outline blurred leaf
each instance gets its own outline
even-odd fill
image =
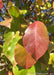
[[[3,50],[2,46],[3,48],[3,46],[0,45],[0,56]]]
[[[30,67],[32,68],[27,69],[23,69],[19,70],[20,69],[16,66],[17,67],[13,67],[13,71],[14,75],[36,75],[35,68],[35,66]]]
[[[54,31],[54,25],[51,25],[47,27],[49,33],[53,33]]]
[[[18,7],[12,6],[9,8],[9,13],[13,16],[15,17],[19,17],[19,12],[17,8]]]
[[[12,18],[8,18],[10,19],[5,19],[4,21],[0,22],[0,25],[10,28],[11,26],[11,24]]]
[[[23,25],[27,25],[25,21],[24,20],[24,16],[21,14],[19,18],[14,18],[13,16],[13,20],[11,24],[11,30],[17,32],[15,31],[20,31],[18,32],[22,31],[21,28],[22,23]]]
[[[8,7],[10,7],[14,5],[14,3],[10,1],[9,0],[7,8]]]
[[[47,50],[45,54],[41,57],[35,65],[36,71],[38,73],[47,73],[47,69],[46,68],[48,67],[49,55],[49,51]]]
[[[13,65],[13,74],[16,75],[20,75],[19,72],[19,70],[17,66],[14,67]]]
[[[20,69],[20,74],[18,75],[27,75],[27,70],[26,69],[22,69],[21,71]]]
[[[53,10],[54,8],[54,1],[53,3]]]
[[[6,71],[5,70],[1,70],[3,71],[0,71],[0,75],[6,75]]]
[[[45,54],[38,60],[39,62],[44,64],[44,65],[48,66],[49,56],[49,51],[47,50]]]
[[[14,38],[13,38],[9,44],[8,46],[5,42],[3,46],[3,51],[4,53],[11,62],[13,64],[15,64],[14,54],[14,50],[16,43],[21,39],[21,35],[20,37],[17,31]],[[10,39],[11,39],[11,38],[10,37]],[[10,58],[11,58],[11,59],[10,60]]]
[[[54,64],[54,45],[52,44],[51,43],[48,49],[49,51],[49,56],[50,56],[48,64]]]
[[[33,66],[27,70],[27,75],[36,75],[36,73],[35,66]]]
[[[25,24],[21,24],[21,34],[24,35],[25,29],[29,26]]]
[[[21,73],[18,75],[36,75],[35,66],[30,67],[32,68],[27,69],[23,69],[19,71]]]
[[[50,64],[54,65],[54,53],[50,53],[50,56],[48,64]]]
[[[37,0],[37,4],[40,5],[42,5],[42,0]]]
[[[46,3],[47,8],[51,9],[49,8],[51,8],[51,3],[49,2]]]
[[[20,0],[15,0],[15,3],[18,8],[20,7]]]
[[[30,26],[26,29],[25,34],[23,37],[23,44],[24,46],[26,51],[32,56],[33,56],[33,57],[36,61],[37,62],[39,58],[43,56],[47,50],[49,43],[49,38],[46,26],[41,22],[39,21],[33,21],[35,22],[30,25],[28,25]]]
[[[0,10],[3,6],[2,0],[0,0]]]
[[[8,71],[8,75],[12,75],[12,72]]]
[[[27,12],[27,10],[20,10],[20,14],[26,14]]]
[[[37,62],[33,59],[31,55],[30,55],[26,52],[25,48],[22,48],[24,47],[18,44],[15,46],[15,51],[14,51],[16,63],[17,63],[24,68],[28,69],[29,68]]]
[[[8,44],[12,41],[10,40],[13,40],[14,36],[14,32],[8,32],[4,34],[5,43]]]
[[[39,62],[39,61],[35,64],[36,72],[37,73],[47,73],[47,69],[46,71],[47,66],[44,64]]]
[[[54,45],[50,43],[48,49],[49,53],[52,53],[50,52],[54,51]]]

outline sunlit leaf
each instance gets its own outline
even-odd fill
[[[14,67],[13,65],[13,74],[16,75],[20,75],[19,72],[19,70],[17,66]]]
[[[54,1],[53,3],[53,10],[54,8]]]
[[[15,17],[19,17],[19,12],[17,8],[18,7],[12,6],[9,8],[9,13],[13,16]]]
[[[14,54],[14,50],[16,43],[21,39],[21,35],[20,37],[16,31],[15,37],[11,40],[11,43],[10,41],[9,45],[5,43],[4,43],[3,47],[3,51],[6,56],[11,62],[13,64],[15,64]],[[10,39],[11,39],[11,38],[10,37]]]
[[[14,3],[10,1],[8,3],[8,7],[10,7],[14,5]]]
[[[12,41],[10,40],[13,40],[14,36],[14,32],[9,32],[4,34],[5,43],[8,44]]]
[[[44,55],[47,50],[49,42],[49,38],[48,34],[47,29],[43,23],[39,21],[35,21],[33,24],[29,25],[30,26],[26,29],[25,34],[23,37],[23,43],[26,50],[29,54],[33,56],[34,59],[35,57],[36,61],[41,57]]]
[[[27,12],[27,10],[20,10],[20,14],[26,14]]]
[[[50,53],[50,56],[48,64],[53,64],[54,66],[54,53]]]
[[[31,74],[36,75],[36,73],[35,66],[33,66],[27,70],[27,75],[33,75]]]
[[[17,67],[13,67],[13,74],[16,75],[33,75],[31,74],[36,75],[35,66],[30,67],[32,68],[27,69],[23,69],[19,70],[20,69],[16,66]]]
[[[46,3],[47,8],[51,8],[51,3],[49,2]]]

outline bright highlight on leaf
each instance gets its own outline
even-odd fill
[[[36,61],[41,57],[44,55],[47,50],[49,42],[49,38],[48,34],[47,29],[43,23],[39,21],[36,21],[28,27],[25,32],[25,35],[23,37],[23,44],[25,48],[25,49],[29,54],[33,56],[34,59],[35,57]]]

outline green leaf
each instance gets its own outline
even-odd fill
[[[21,39],[21,36],[19,36],[18,32],[16,32],[15,37],[13,38],[13,40],[11,40],[11,42],[9,43],[9,45],[7,45],[5,42],[3,46],[3,51],[5,55],[7,56],[7,58],[11,61],[12,64],[15,64],[15,59],[14,59],[14,49],[16,44]],[[10,39],[12,39],[10,38]]]
[[[36,75],[36,73],[35,66],[32,66],[31,68],[27,70],[27,75]]]
[[[14,32],[9,32],[4,34],[5,43],[8,44],[9,44],[14,37]]]
[[[9,13],[13,16],[15,17],[19,17],[19,12],[17,8],[18,7],[12,6],[9,8]]]
[[[54,31],[54,25],[51,25],[47,27],[49,33],[53,33]]]
[[[15,5],[11,0],[10,2],[9,0],[8,5],[7,7],[11,7],[11,6]]]
[[[16,66],[17,67],[13,67],[13,71],[14,75],[36,75],[35,66],[30,67],[32,68],[27,69],[23,69],[19,70],[20,69]]]
[[[49,63],[47,64],[53,64],[54,66],[54,53],[50,53]]]
[[[22,69],[21,71],[20,69],[20,75],[27,75],[27,70],[26,69]]]
[[[49,54],[48,49],[47,51],[38,61],[35,65],[36,71],[38,73],[44,73],[45,72],[46,74],[47,70],[48,69],[46,69],[48,65],[49,58]],[[43,66],[44,66],[44,67],[43,68]]]
[[[13,74],[16,75],[20,75],[19,72],[19,70],[17,66],[14,67],[13,65]]]
[[[1,44],[0,47],[0,56],[3,50],[3,46]]]
[[[5,70],[1,70],[3,71],[0,71],[0,75],[6,75],[6,71]]]
[[[51,3],[49,2],[46,3],[47,8],[51,9],[49,8],[51,8]]]
[[[20,14],[26,14],[27,12],[27,10],[19,10],[21,11]]]
[[[46,68],[47,68],[45,64],[39,62],[39,61],[35,64],[36,72],[37,73],[46,73],[47,72]]]

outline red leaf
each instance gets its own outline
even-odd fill
[[[49,42],[49,38],[46,26],[41,22],[40,21],[36,21],[33,23],[26,29],[25,34],[23,37],[23,43],[25,48],[28,53],[30,53],[30,55],[32,55],[36,60],[36,61],[41,57],[44,55],[47,50]]]
[[[0,10],[3,6],[2,0],[0,0]]]
[[[25,48],[22,47],[24,46],[19,45],[18,43],[15,48],[14,55],[15,53],[15,59],[18,64],[24,68],[28,69],[29,68],[36,63],[36,62],[29,53],[26,52]]]

